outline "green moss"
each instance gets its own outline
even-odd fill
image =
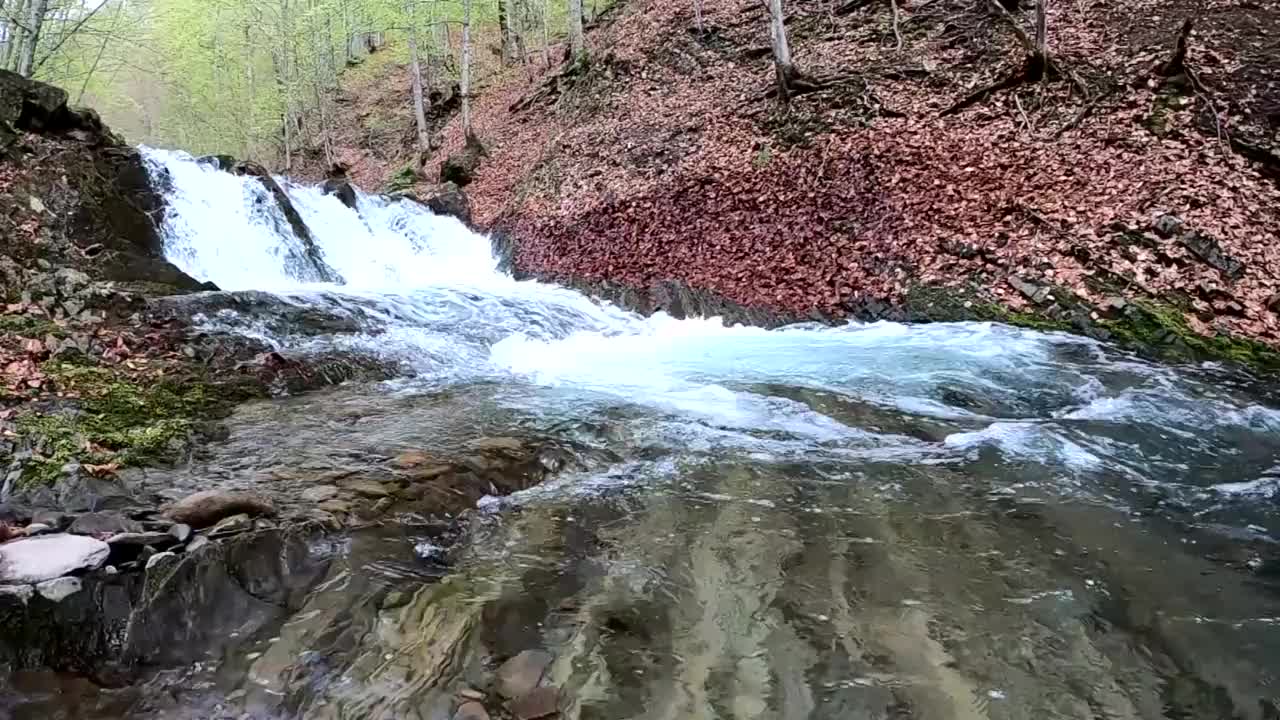
[[[62,361],[49,361],[41,369],[56,383],[58,389],[75,397],[74,404],[54,412],[28,412],[17,419],[18,433],[35,455],[25,466],[21,484],[29,485],[56,481],[64,465],[71,462],[102,464],[115,461],[124,467],[177,461],[188,446],[197,427],[207,419],[223,415],[233,403],[247,396],[241,387],[232,387],[225,393],[198,378],[133,380],[108,368]]]
[[[1118,342],[1125,345],[1151,348],[1155,354],[1173,360],[1208,361],[1227,361],[1257,370],[1270,371],[1280,370],[1280,351],[1257,341],[1225,334],[1210,337],[1197,333],[1186,321],[1185,309],[1175,304],[1144,300],[1132,302],[1121,318],[1099,322]]]
[[[405,190],[410,188],[417,182],[418,178],[415,170],[412,164],[405,166],[389,179],[385,192],[390,193]]]
[[[59,338],[66,337],[66,330],[47,318],[28,315],[0,315],[0,334],[42,338],[49,335]]]

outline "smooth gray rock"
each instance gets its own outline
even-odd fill
[[[339,488],[333,485],[321,485],[308,488],[300,494],[302,501],[318,503],[335,497],[339,493]]]
[[[107,543],[90,537],[59,533],[15,540],[0,546],[0,582],[34,584],[60,577],[79,570],[89,570],[99,568],[109,555],[110,549]]]
[[[32,523],[24,529],[25,534],[29,537],[52,533],[56,530],[49,525],[42,523]]]
[[[211,544],[210,538],[200,535],[191,540],[186,547],[185,550],[188,554],[194,553]]]
[[[149,571],[157,566],[177,558],[176,554],[171,552],[161,552],[154,555],[147,559],[145,569]]]
[[[78,517],[73,521],[68,529],[69,533],[80,535],[114,535],[122,533],[138,533],[142,531],[142,525],[136,521],[131,520],[116,512],[105,511],[87,513]]]
[[[0,597],[14,597],[23,605],[27,604],[33,596],[35,592],[35,588],[30,585],[22,584],[24,585],[0,585]]]
[[[35,588],[36,592],[45,598],[53,602],[60,602],[66,598],[82,590],[82,583],[80,579],[73,577],[65,576],[37,584]]]
[[[154,546],[174,542],[173,536],[166,532],[156,532],[132,532],[120,533],[107,538],[106,542],[110,545]]]
[[[169,528],[168,533],[173,538],[179,543],[185,543],[190,539],[192,532],[191,526],[181,523],[176,523]]]

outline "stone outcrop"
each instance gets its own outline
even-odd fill
[[[4,71],[0,72],[0,254],[28,268],[40,261],[78,270],[92,279],[147,286],[164,294],[202,289],[206,287],[164,259],[157,226],[163,215],[163,201],[150,182],[145,163],[139,153],[109,131],[93,111],[68,108],[66,91]],[[21,291],[0,274],[0,292],[10,298]]]

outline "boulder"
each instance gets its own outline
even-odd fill
[[[472,181],[474,174],[480,163],[487,153],[482,143],[473,135],[469,135],[463,149],[448,156],[440,165],[439,179],[440,183],[453,183],[460,187],[464,187]]]
[[[348,208],[356,210],[358,206],[358,199],[356,191],[349,181],[347,175],[348,167],[342,163],[337,163],[331,167],[322,186],[322,192],[327,195],[333,195]]]
[[[79,578],[65,576],[39,583],[35,587],[35,592],[54,603],[59,602],[76,593],[82,589],[82,583]]]
[[[59,533],[15,540],[0,546],[0,583],[39,583],[78,571],[95,569],[101,566],[109,555],[110,549],[107,543],[89,537]]]
[[[460,186],[452,182],[445,182],[431,194],[426,197],[422,202],[434,215],[454,217],[465,224],[470,224],[472,219],[469,199]]]
[[[130,520],[119,513],[115,512],[104,511],[87,513],[78,517],[73,521],[68,529],[69,533],[80,535],[116,535],[124,533],[139,533],[143,530],[141,524],[136,521]]]
[[[175,522],[185,524],[195,528],[204,528],[215,524],[222,519],[239,514],[246,514],[251,516],[274,515],[275,507],[268,498],[250,493],[221,490],[208,490],[195,493],[167,507],[164,511],[165,516]]]

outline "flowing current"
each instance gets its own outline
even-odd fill
[[[165,702],[142,690],[96,706],[101,717],[418,718],[482,717],[461,704],[475,693],[488,716],[525,718],[550,708],[569,718],[1280,718],[1280,516],[1280,415],[1262,384],[1220,368],[1156,366],[1089,340],[983,323],[803,325],[768,331],[701,319],[645,318],[557,286],[513,279],[499,269],[488,239],[412,203],[361,194],[355,212],[313,187],[284,184],[338,283],[302,283],[283,260],[299,242],[260,183],[199,165],[181,153],[146,152],[156,174],[167,175],[166,254],[188,273],[228,291],[266,291],[289,306],[351,318],[355,332],[302,331],[234,310],[211,312],[204,323],[260,337],[287,351],[370,353],[403,369],[404,378],[252,404],[233,416],[231,436],[176,474],[178,484],[265,488],[297,494],[332,477],[384,478],[389,458],[492,438],[536,438],[573,449],[570,460],[543,459],[549,481],[511,496],[483,498],[465,541],[444,561],[429,536],[406,515],[323,550],[326,574],[272,620],[243,628],[180,670],[157,676]],[[551,699],[502,695],[500,663],[527,650]]]

